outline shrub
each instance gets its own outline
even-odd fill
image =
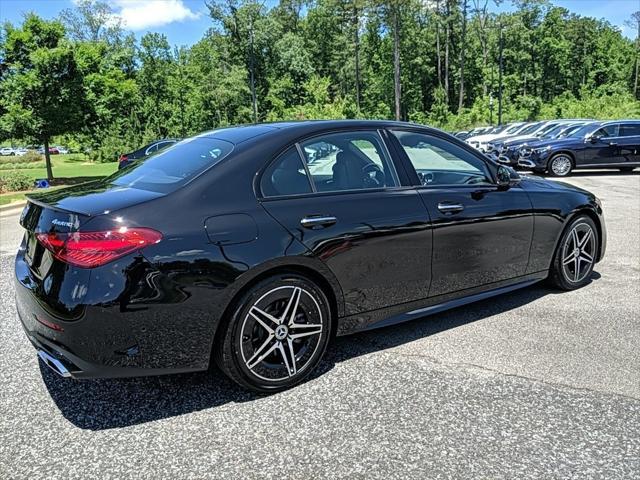
[[[22,156],[14,156],[0,157],[0,165],[7,164],[18,164],[39,162],[44,160],[44,156],[39,154],[36,151],[30,150]],[[36,168],[31,166],[28,168]]]
[[[46,168],[46,162],[40,162],[38,163],[0,163],[0,171],[5,170],[30,169],[39,168]]]
[[[0,192],[8,192],[28,190],[33,187],[33,180],[26,175],[20,172],[14,171],[9,172],[5,173],[0,176]]]

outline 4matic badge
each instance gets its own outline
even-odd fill
[[[72,229],[75,228],[76,230],[79,226],[79,220],[77,216],[72,216],[74,217],[74,221],[65,221],[58,219],[53,219],[51,222],[53,225],[65,227]]]

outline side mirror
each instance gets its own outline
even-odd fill
[[[496,174],[497,184],[501,189],[507,189],[518,184],[521,179],[517,172],[513,168],[502,165],[498,165]]]
[[[600,136],[595,135],[590,137],[589,136],[588,141],[593,144],[594,144],[600,141],[602,137]]]

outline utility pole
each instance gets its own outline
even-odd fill
[[[401,120],[401,87],[400,66],[400,62],[399,41],[400,43],[399,31],[398,4],[392,10],[393,14],[394,46],[394,82],[395,104],[395,118],[397,121]]]
[[[494,107],[493,100],[493,95],[491,92],[489,95],[489,101],[490,119],[490,125],[493,125],[493,105]]]
[[[355,70],[356,92],[356,107],[358,115],[360,114],[361,105],[360,104],[360,80],[359,49],[360,45],[359,30],[360,23],[359,22],[359,13],[356,2],[354,2],[353,7],[354,23],[355,29],[354,33],[355,53]]]
[[[502,115],[503,93],[503,86],[502,82],[503,72],[503,40],[502,25],[503,24],[499,23],[499,80],[498,103],[498,124],[501,125],[502,123]]]
[[[459,114],[463,107],[464,95],[464,78],[465,56],[466,34],[467,18],[468,0],[463,0],[462,19],[462,45],[460,49],[459,59],[460,65],[460,74],[459,95],[458,112]]]
[[[635,72],[634,89],[634,98],[638,99],[638,83],[640,56],[640,10],[633,15],[637,25],[636,52]]]
[[[253,115],[253,119],[254,123],[257,123],[257,103],[255,85],[254,62],[254,44],[253,23],[253,19],[251,16],[250,21],[250,29],[249,33],[250,39],[250,84],[252,97]]]

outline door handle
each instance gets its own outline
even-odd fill
[[[619,144],[616,142],[609,142],[609,145],[612,146],[616,146]]]
[[[445,214],[451,214],[458,213],[464,210],[464,206],[460,203],[440,202],[437,206],[439,211]]]
[[[305,228],[326,227],[333,225],[337,222],[337,218],[333,216],[312,216],[308,217],[305,217],[300,220],[300,224]]]

